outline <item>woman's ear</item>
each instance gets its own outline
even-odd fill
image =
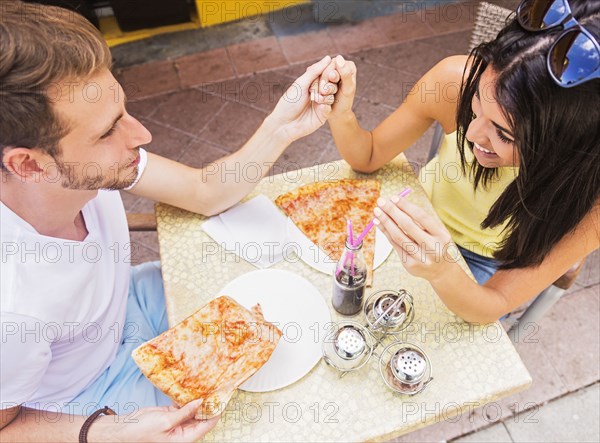
[[[39,180],[43,170],[38,161],[41,154],[41,151],[23,147],[9,147],[4,148],[2,152],[2,162],[5,169],[12,175],[19,178],[23,182],[34,180]]]

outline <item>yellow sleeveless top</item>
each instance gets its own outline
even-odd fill
[[[477,254],[487,257],[493,257],[494,251],[498,249],[498,243],[502,240],[504,224],[491,229],[482,229],[480,226],[493,204],[504,190],[514,179],[518,172],[518,168],[512,167],[499,167],[499,178],[490,183],[489,189],[485,190],[480,186],[474,191],[472,178],[468,168],[466,174],[462,173],[460,159],[455,132],[444,136],[438,155],[420,170],[420,180],[439,216],[448,229],[455,243]],[[466,149],[465,155],[468,162],[476,161],[471,151]]]

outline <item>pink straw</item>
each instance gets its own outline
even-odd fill
[[[351,245],[354,245],[352,223],[351,219],[347,219],[347,223],[348,235],[349,241]]]
[[[356,241],[355,245],[356,245],[360,244],[372,228],[374,225],[374,219],[372,219],[359,236]],[[411,188],[406,188],[397,195],[402,198],[407,196],[408,195],[409,195],[412,190]]]
[[[349,242],[351,246],[354,246],[354,238],[351,219],[348,219],[348,234]],[[350,261],[350,266],[351,276],[354,276],[354,256],[353,252],[348,251],[348,257],[347,257]]]

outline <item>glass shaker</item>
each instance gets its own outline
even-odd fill
[[[367,269],[362,250],[362,242],[357,245],[353,245],[346,239],[345,248],[337,264],[334,276],[333,292],[332,303],[335,310],[342,315],[355,315],[361,311],[367,276]]]

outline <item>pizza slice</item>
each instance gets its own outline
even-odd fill
[[[357,237],[373,218],[373,211],[380,194],[380,182],[376,180],[343,179],[338,181],[313,183],[298,188],[276,198],[275,202],[292,220],[296,225],[311,241],[322,249],[333,261],[337,262],[341,256],[347,235],[347,219],[351,219]],[[372,278],[375,246],[375,230],[371,230],[363,241],[363,252],[368,272],[368,286]]]
[[[201,397],[204,401],[196,413],[196,419],[208,419],[222,412],[235,391],[239,386],[265,364],[273,352],[281,336],[281,331],[272,324],[264,320],[260,306],[256,305],[252,310],[248,310],[227,296],[220,296],[175,326],[135,349],[132,353],[132,357],[143,373],[154,385],[172,399],[177,405],[182,406]]]

